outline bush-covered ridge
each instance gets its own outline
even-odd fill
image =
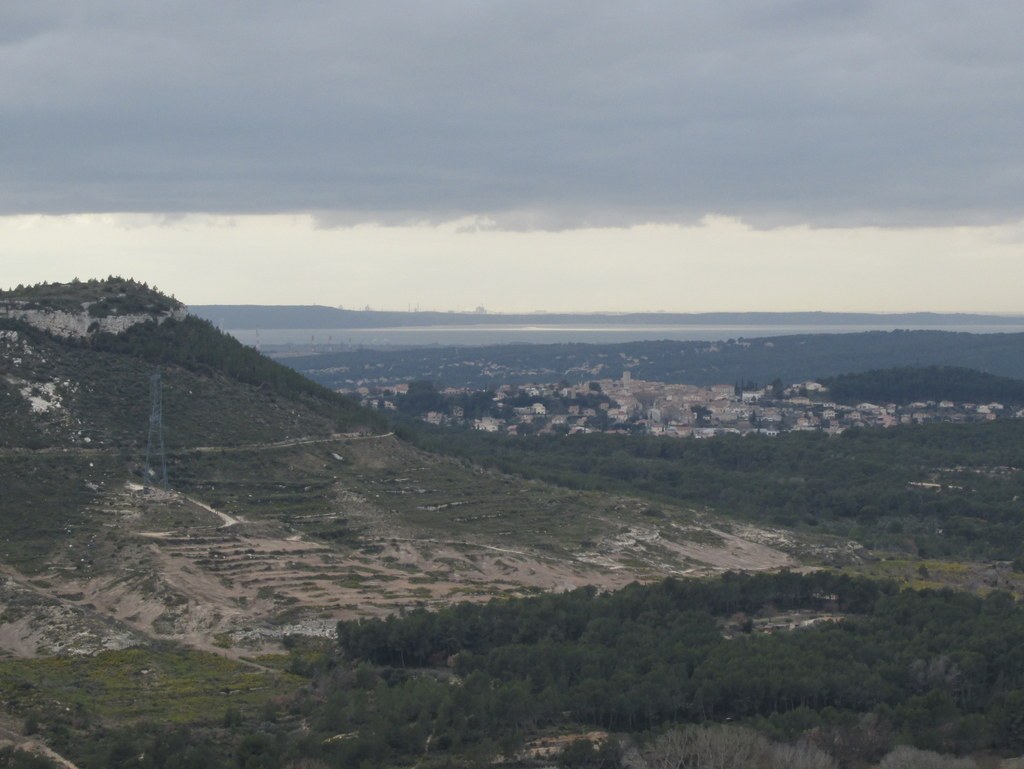
[[[862,373],[850,373],[818,380],[829,388],[829,399],[843,403],[865,402],[906,404],[918,401],[922,402],[947,400],[958,402],[1017,404],[1024,404],[1024,381],[962,367],[948,366],[935,366],[915,367],[908,366],[886,369],[875,369]]]
[[[349,399],[311,381],[294,370],[271,360],[214,327],[210,322],[188,315],[182,320],[171,318],[162,323],[153,322],[135,325],[118,334],[99,333],[78,342],[67,342],[94,351],[127,355],[154,364],[176,365],[203,374],[222,374],[238,381],[287,397],[312,397],[329,403],[347,418],[357,415],[368,424],[383,425],[380,420],[357,406]],[[132,314],[160,314],[185,308],[181,302],[135,280],[111,276],[104,280],[73,281],[69,283],[44,283],[0,292],[0,302],[17,302],[20,308],[52,309],[80,313],[86,305],[91,317]],[[22,324],[6,320],[5,327],[29,331]]]
[[[360,407],[350,398],[334,392],[308,379],[297,372],[262,355],[255,349],[243,345],[231,336],[216,329],[210,322],[188,315],[182,320],[170,319],[160,324],[154,322],[137,325],[120,334],[100,334],[83,344],[94,350],[137,357],[156,365],[175,365],[203,374],[223,374],[234,380],[290,398],[315,398],[331,405],[346,422],[356,417],[368,426],[382,427],[384,423],[380,417]]]
[[[505,472],[573,488],[647,496],[657,502],[705,506],[719,514],[776,525],[807,528],[851,538],[872,549],[899,550],[929,557],[1012,559],[1021,555],[1024,538],[1024,420],[1010,419],[981,424],[945,424],[850,430],[835,438],[819,433],[794,432],[778,436],[721,436],[709,441],[604,434],[515,438],[485,432],[436,428],[420,423],[404,425],[398,431],[425,450],[451,454]]]
[[[794,383],[851,372],[918,364],[966,367],[1024,379],[1024,333],[971,333],[940,331],[895,331],[830,334],[812,334],[729,340],[722,342],[669,340],[595,344],[523,344],[383,350],[363,349],[287,358],[284,362],[329,386],[352,388],[362,383],[377,385],[423,379],[447,386],[486,389],[498,383],[518,384],[599,379],[619,379],[628,370],[634,380],[707,385],[745,381]]]
[[[850,751],[841,759],[876,760],[897,741],[915,743],[919,748],[960,753],[988,749],[1020,751],[1024,746],[1024,610],[1004,593],[983,598],[950,591],[897,592],[892,586],[828,573],[750,576],[729,574],[712,583],[672,580],[598,596],[591,590],[482,605],[460,605],[434,613],[418,611],[402,617],[340,624],[338,637],[348,657],[398,668],[449,661],[464,683],[458,687],[390,674],[386,698],[377,694],[377,711],[344,750],[355,764],[384,732],[382,724],[405,724],[393,707],[421,713],[419,728],[439,743],[464,746],[488,737],[515,741],[543,729],[574,727],[636,732],[681,722],[744,721],[779,739],[815,738],[836,751]],[[338,691],[328,702],[320,718],[340,733],[359,727],[357,695]],[[798,630],[765,632],[750,619],[798,611],[821,619]]]
[[[0,456],[0,529],[4,562],[32,571],[42,569],[63,544],[67,530],[100,526],[92,507],[109,492],[140,472],[150,415],[150,378],[157,365],[163,370],[163,433],[168,453],[199,446],[232,446],[270,443],[358,431],[384,432],[384,420],[346,397],[323,388],[214,329],[208,322],[190,317],[140,322],[119,334],[99,333],[76,340],[51,334],[24,321],[0,317],[0,449],[11,449]],[[26,449],[76,449],[67,453],[22,452]]]
[[[149,287],[146,283],[113,275],[104,280],[92,279],[83,282],[76,278],[69,283],[43,283],[6,290],[0,290],[0,303],[17,303],[20,309],[52,310],[75,313],[87,310],[90,317],[99,318],[113,315],[162,314],[185,308],[183,304],[174,298],[160,293],[157,287]]]
[[[402,617],[339,625],[340,651],[326,655],[292,637],[289,658],[270,663],[310,679],[300,688],[291,677],[271,685],[261,704],[256,691],[268,676],[206,657],[198,685],[189,658],[136,651],[113,653],[91,660],[26,662],[8,666],[8,702],[52,745],[85,769],[160,767],[297,769],[301,767],[420,767],[538,766],[521,752],[539,738],[563,738],[562,769],[617,769],[646,766],[719,766],[734,769],[855,766],[974,766],[923,753],[1010,755],[1024,750],[1024,609],[1000,592],[984,598],[947,591],[897,591],[893,585],[824,572],[803,575],[786,572],[774,575],[727,575],[710,582],[671,580],[600,595],[591,589],[478,605],[461,604],[435,613],[416,610]],[[786,760],[657,762],[666,740],[716,736],[729,742],[750,741]],[[159,698],[187,683],[172,709],[181,726],[132,722],[159,707]],[[601,750],[569,740],[585,733],[602,742]],[[48,690],[63,693],[57,705],[40,694]],[[920,759],[900,764],[886,754]],[[770,747],[764,738],[796,744]]]
[[[1024,610],[1003,593],[982,598],[948,591],[899,592],[890,584],[822,572],[805,575],[786,572],[774,575],[727,575],[710,582],[672,580],[601,595],[591,589],[426,612],[340,625],[341,650],[326,654],[292,637],[288,659],[260,661],[310,679],[299,688],[289,676],[259,704],[254,686],[267,676],[207,658],[202,673],[211,679],[192,684],[172,710],[191,725],[131,723],[159,705],[158,699],[195,676],[174,659],[138,651],[113,653],[89,661],[17,663],[7,675],[9,700],[48,741],[84,769],[160,767],[297,769],[301,767],[420,767],[538,766],[521,752],[541,739],[563,738],[562,769],[617,769],[647,766],[718,766],[738,769],[855,766],[974,766],[917,752],[1019,754],[1024,745]],[[729,742],[752,741],[775,760],[657,762],[666,740],[717,736]],[[804,627],[767,633],[785,615]],[[36,688],[65,693],[52,708]],[[603,743],[599,750],[570,739],[585,734]],[[881,757],[891,753],[920,759],[912,765]],[[210,698],[222,684],[229,698]],[[768,745],[764,738],[796,745]]]

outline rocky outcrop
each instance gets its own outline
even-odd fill
[[[120,333],[138,324],[153,320],[160,324],[168,318],[180,320],[186,316],[187,312],[183,307],[163,313],[148,314],[112,315],[98,318],[90,316],[87,310],[77,313],[51,309],[28,309],[15,302],[0,305],[0,316],[20,320],[59,337],[72,338],[81,338],[96,333]]]

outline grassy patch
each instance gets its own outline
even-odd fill
[[[271,696],[293,692],[301,683],[301,678],[281,673],[273,674],[212,654],[187,650],[130,649],[102,653],[94,657],[71,657],[7,660],[0,663],[0,695],[12,712],[20,713],[56,708],[87,712],[106,721],[125,722],[148,719],[181,723],[216,722],[229,705],[238,708],[257,706]]]
[[[985,595],[995,590],[1007,591],[1020,598],[1024,597],[1024,574],[1013,572],[1008,564],[999,562],[994,563],[933,559],[915,559],[894,554],[853,566],[844,567],[843,571],[880,579],[892,580],[914,590],[950,588]]]
[[[59,454],[20,454],[0,457],[0,551],[2,560],[29,573],[38,572],[45,564],[45,559],[56,550],[81,542],[81,534],[97,532],[100,522],[88,514],[88,507],[98,500],[103,490],[119,485],[122,476],[112,455],[96,453],[89,455]],[[89,553],[82,553],[75,561],[89,557]]]

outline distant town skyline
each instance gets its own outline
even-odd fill
[[[972,5],[946,0],[878,3],[867,0],[716,3],[446,0],[379,4],[207,3],[185,0],[165,6],[98,0],[85,4],[9,2],[0,7],[0,126],[0,274],[5,284],[121,274],[147,280],[191,303],[323,304],[328,306],[513,311],[855,311],[1024,312],[1017,287],[1024,284],[1024,51],[1018,40],[1024,6],[1011,0]]]

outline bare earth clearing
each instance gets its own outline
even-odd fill
[[[481,471],[456,462],[423,454],[388,436],[372,439],[340,438],[261,447],[207,448],[193,454],[191,489],[185,492],[144,489],[130,482],[107,493],[91,513],[99,528],[67,543],[42,573],[28,577],[8,567],[3,570],[0,650],[17,657],[56,653],[87,654],[139,644],[150,638],[172,638],[202,649],[215,649],[235,656],[274,646],[287,634],[330,635],[337,620],[396,612],[399,608],[594,585],[607,590],[668,575],[702,576],[725,570],[768,570],[797,565],[793,558],[778,548],[777,534],[747,527],[738,536],[683,509],[644,516],[644,502],[567,491]],[[320,495],[299,514],[276,516],[273,499],[249,488],[241,477],[229,496],[224,477],[238,468],[209,464],[213,458],[252,462],[254,486],[267,479],[267,462]],[[232,503],[224,510],[200,496],[205,484]],[[330,533],[343,524],[343,536]]]

